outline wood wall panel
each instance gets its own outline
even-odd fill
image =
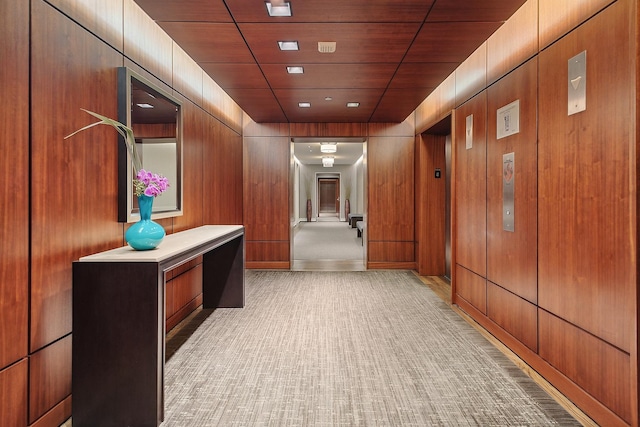
[[[255,261],[262,262],[267,262],[271,261],[276,262],[289,262],[290,252],[290,245],[289,241],[246,241],[245,255],[247,263]]]
[[[487,41],[487,85],[491,84],[517,67],[538,53],[538,0],[529,0],[501,26]]]
[[[636,236],[635,210],[636,196],[630,185],[636,173],[633,157],[635,140],[629,124],[635,121],[634,110],[635,96],[627,83],[635,80],[633,60],[630,56],[630,2],[620,0],[540,54],[539,113],[539,249],[539,306],[628,352],[631,348],[630,337],[635,324],[636,250],[632,236]],[[583,50],[587,50],[587,110],[567,117],[567,60]]]
[[[410,137],[375,137],[369,138],[367,145],[368,197],[367,239],[369,242],[376,241],[401,242],[413,242],[415,238],[414,233],[414,136]]]
[[[116,93],[116,67],[122,64],[122,56],[49,6],[36,0],[32,5],[31,72],[32,82],[31,149],[32,171],[31,204],[31,244],[32,250],[31,281],[31,351],[35,350],[71,332],[71,262],[81,256],[117,247],[123,244],[123,226],[117,222],[117,134],[111,127],[99,126],[64,141],[64,136],[95,120],[79,108],[85,108],[112,117],[117,113],[116,96],[106,97],[105,93]]]
[[[545,311],[539,309],[539,353],[541,357],[609,408],[629,424],[631,419],[630,358],[628,354],[559,318]]]
[[[290,144],[288,138],[280,137],[244,137],[243,172],[243,193],[244,219],[246,242],[257,241],[289,241],[289,172]]]
[[[7,368],[0,370],[0,396],[3,396],[0,400],[0,416],[3,426],[10,427],[23,427],[27,425],[27,417],[28,399],[27,390],[28,364],[27,359],[25,359]]]
[[[380,137],[403,136],[415,136],[415,114],[410,114],[402,123],[368,123],[368,131],[369,137]]]
[[[207,74],[203,74],[203,108],[211,115],[218,118],[225,124],[238,134],[242,134],[243,122],[243,112],[237,104],[231,99],[227,93],[223,91],[217,83],[210,78]]]
[[[29,359],[29,423],[34,422],[52,407],[61,402],[72,393],[71,379],[72,337],[68,336],[32,354]]]
[[[96,35],[118,50],[122,52],[124,42],[123,29],[123,15],[122,13],[124,0],[45,0],[50,4],[54,6],[86,28],[91,28]]]
[[[455,115],[455,132],[452,150],[455,150],[455,174],[452,185],[455,186],[455,214],[456,231],[455,235],[456,243],[456,262],[461,265],[481,276],[486,278],[486,205],[487,201],[486,190],[486,92],[482,92],[467,103],[458,108]],[[466,149],[466,118],[473,114],[473,131],[471,148]]]
[[[203,171],[203,147],[206,143],[203,132],[204,123],[208,119],[208,115],[190,101],[181,98],[183,102],[182,107],[183,114],[182,118],[183,124],[183,215],[171,219],[173,232],[181,231],[203,225],[203,206],[205,198],[204,194]]]
[[[485,278],[478,275],[460,265],[455,266],[456,287],[455,288],[457,295],[465,300],[473,306],[483,314],[487,315],[487,282]]]
[[[289,123],[255,123],[250,117],[245,114],[243,118],[243,136],[247,137],[272,136],[278,136],[289,137]]]
[[[455,107],[455,72],[453,72],[433,91],[431,95],[420,104],[415,111],[415,116],[416,134],[423,132],[438,122],[452,111]]]
[[[455,76],[455,87],[456,93],[455,97],[456,105],[459,106],[486,88],[487,84],[486,74],[487,64],[487,43],[485,42],[479,47],[456,69]]]
[[[408,242],[398,241],[376,241],[368,240],[368,262],[391,262],[395,263],[414,262],[415,258],[415,245],[413,241]]]
[[[574,0],[570,1],[544,0],[539,0],[539,45],[541,50],[545,48],[552,43],[591,17],[599,11],[616,0]]]
[[[0,7],[0,49],[3,53],[3,64],[0,68],[0,79],[4,96],[8,101],[0,104],[0,121],[4,124],[0,129],[0,203],[2,212],[0,223],[0,294],[0,369],[26,356],[28,350],[29,234],[29,91],[28,80],[21,78],[29,73],[29,4],[25,2],[1,2]],[[0,420],[4,419],[1,414],[5,413],[0,409]]]
[[[343,137],[366,137],[368,130],[366,123],[290,123],[291,130],[290,132],[292,137],[334,137],[338,136]]]
[[[487,127],[487,279],[534,303],[537,303],[537,66],[537,59],[532,59],[497,82],[487,89],[488,120]],[[503,224],[503,189],[505,185],[503,177],[503,154],[514,153],[515,174],[512,183],[515,192],[514,231],[505,231]],[[517,100],[519,101],[519,132],[497,140],[497,110]]]
[[[132,0],[124,0],[124,11],[123,16],[124,24],[124,44],[123,53],[160,79],[172,86],[173,80],[173,40]]]
[[[498,325],[533,351],[537,352],[538,343],[537,324],[537,307],[533,304],[491,282],[487,282],[487,316]]]
[[[192,58],[179,46],[175,42],[172,43],[173,49],[173,88],[199,106],[203,105],[203,78],[204,72]]]
[[[213,118],[209,118],[204,128],[205,138],[203,161],[203,171],[204,191],[208,194],[205,198],[206,203],[204,207],[204,223],[209,224],[243,224],[243,162],[242,158],[243,154],[242,137]]]
[[[445,251],[446,179],[446,172],[445,149],[446,136],[442,135],[424,134],[416,135],[416,261],[419,274],[445,276]],[[440,169],[442,178],[435,178],[435,169]]]

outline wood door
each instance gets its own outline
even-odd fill
[[[339,212],[339,179],[335,178],[318,178],[319,196],[319,213],[335,213]]]

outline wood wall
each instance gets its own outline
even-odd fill
[[[110,127],[100,126],[63,141],[64,136],[94,120],[79,109],[85,108],[116,118],[116,67],[127,65],[169,90],[184,102],[184,216],[159,220],[169,234],[208,223],[242,224],[242,111],[130,0],[33,0],[29,2],[1,2],[0,18],[4,59],[0,77],[7,101],[0,109],[2,120],[2,174],[0,197],[2,201],[0,283],[0,418],[3,426],[58,426],[71,415],[71,359],[72,321],[71,312],[72,262],[82,256],[121,246],[127,225],[117,222],[117,135]],[[167,323],[171,327],[202,301],[197,262],[192,269],[169,273],[167,291]]]
[[[416,132],[429,131],[445,116],[452,116],[454,188],[453,207],[454,269],[452,287],[452,300],[493,333],[601,425],[638,425],[638,403],[637,184],[637,44],[638,6],[633,0],[557,2],[550,0],[529,0],[519,11],[444,82],[416,111]],[[568,60],[583,50],[587,52],[587,111],[567,115]],[[515,153],[515,232],[503,230],[503,191],[502,160],[505,153]],[[520,103],[520,133],[499,140],[496,135],[497,109],[519,99]],[[467,120],[473,115],[472,146],[467,145]]]

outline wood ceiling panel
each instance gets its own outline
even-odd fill
[[[256,63],[242,37],[234,24],[228,23],[186,22],[159,22],[158,24],[197,62],[217,62]]]
[[[369,64],[305,64],[291,63],[289,64],[263,64],[262,69],[267,80],[272,88],[307,88],[311,89],[322,87],[329,89],[336,88],[386,88],[398,65],[391,63]],[[304,74],[287,74],[286,65],[300,65],[304,67]]]
[[[315,23],[303,24],[240,24],[239,27],[256,59],[260,64],[273,63],[354,63],[400,62],[419,29],[420,25],[416,23],[406,24],[319,24]],[[331,54],[318,52],[317,43],[321,41],[336,41],[336,52]],[[276,41],[298,41],[300,51],[279,51]]]
[[[415,106],[420,104],[435,88],[406,88],[404,89],[389,89],[385,92],[384,96],[375,110],[371,118],[371,122],[402,122],[410,114],[415,110]]]
[[[470,23],[470,22],[436,23],[425,24],[416,38],[405,58],[405,62],[462,62],[486,40],[502,24],[491,22]]]
[[[269,86],[261,70],[257,64],[241,63],[212,63],[204,62],[200,64],[207,75],[214,76],[217,84],[224,88],[269,89]]]
[[[501,22],[505,21],[523,5],[526,0],[438,0],[429,14],[427,18],[427,22],[473,21],[477,22]]]
[[[404,62],[399,67],[390,83],[389,88],[397,89],[424,88],[432,88],[436,87],[447,77],[454,71],[459,64],[455,62],[433,63],[410,63]]]
[[[226,91],[237,103],[244,111],[251,115],[251,118],[258,123],[281,123],[288,121],[274,95],[271,90],[259,89],[253,89],[231,88]]]
[[[292,17],[269,17],[264,2],[252,0],[226,0],[225,2],[237,22],[375,22],[422,22],[433,4],[434,0],[406,0],[400,1],[378,0],[326,0],[320,1],[298,0],[291,0]]]
[[[233,22],[233,21],[227,9],[222,1],[200,0],[183,0],[179,1],[171,0],[135,0],[137,4],[149,14],[151,18],[157,21],[195,21],[218,22]]]
[[[314,122],[316,117],[326,117],[328,122],[367,122],[384,91],[380,89],[332,89],[329,94],[326,89],[275,89],[274,93],[281,103],[282,107],[290,121],[301,122]],[[360,106],[356,108],[346,108],[346,102],[360,102]],[[311,108],[298,108],[298,102],[311,102]],[[325,96],[331,96],[332,100],[326,101]]]

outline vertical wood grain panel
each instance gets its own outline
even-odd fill
[[[0,7],[0,50],[3,54],[3,64],[0,68],[0,81],[6,101],[0,107],[0,119],[4,124],[0,129],[0,202],[2,213],[0,217],[0,291],[0,369],[26,356],[28,343],[28,328],[29,254],[29,105],[29,81],[23,77],[29,73],[29,6],[27,2],[1,2]]]
[[[373,137],[368,140],[367,146],[368,178],[368,203],[367,236],[368,242],[378,241],[399,242],[414,242],[414,137]]]
[[[533,304],[502,288],[490,282],[487,282],[487,316],[502,328],[533,351],[537,352],[538,343],[537,324],[537,307]]]
[[[445,217],[446,175],[445,144],[446,136],[442,135],[421,134],[416,136],[416,257],[416,261],[419,273],[423,275],[437,275],[441,276],[445,274]],[[440,169],[442,178],[435,178],[435,169]]]
[[[534,303],[537,303],[537,60],[533,59],[506,76],[487,89],[488,117],[487,132],[487,279]],[[514,231],[505,231],[503,225],[503,154],[514,153],[515,175],[513,183],[515,191]],[[519,99],[519,133],[497,140],[497,110]]]
[[[491,84],[538,53],[538,0],[529,0],[500,27],[487,41],[487,85]]]
[[[576,0],[568,1],[546,0],[539,0],[539,46],[541,50],[545,48],[549,45],[608,5],[617,0]]]
[[[54,406],[72,393],[71,380],[72,337],[68,336],[30,355],[29,378],[29,423],[33,422]]]
[[[237,104],[231,99],[227,93],[223,91],[217,83],[210,78],[207,74],[203,74],[203,108],[212,115],[218,118],[238,134],[242,133],[243,117],[243,112]]]
[[[541,357],[609,408],[629,424],[631,419],[630,406],[631,401],[630,388],[630,360],[629,355],[586,332],[562,320],[543,310],[539,310],[539,353]]]
[[[28,405],[27,398],[27,389],[28,365],[27,358],[13,365],[0,371],[0,396],[3,396],[0,400],[0,416],[3,426],[10,427],[22,427],[27,425],[27,409]]]
[[[118,50],[122,52],[123,46],[123,4],[124,0],[45,0],[50,4],[54,6],[88,29],[99,37]]]
[[[628,352],[631,350],[630,336],[636,322],[634,289],[637,285],[635,245],[633,238],[637,232],[635,217],[636,189],[630,187],[636,168],[630,122],[634,122],[635,93],[629,90],[635,80],[633,61],[630,55],[630,2],[620,0],[540,54],[539,112],[539,248],[539,306]],[[567,60],[583,50],[587,50],[587,110],[567,117]]]
[[[176,43],[172,43],[173,49],[173,88],[197,105],[203,106],[203,78],[204,72],[192,58],[181,48]]]
[[[479,47],[456,69],[455,76],[455,86],[456,96],[455,94],[456,105],[460,105],[486,88],[487,84],[486,74],[487,64],[486,59],[487,51],[486,42]]]
[[[455,271],[456,285],[455,290],[457,294],[481,312],[481,313],[486,315],[487,311],[487,284],[486,279],[465,268],[460,265],[455,265]]]
[[[206,195],[204,209],[204,222],[208,224],[243,224],[243,185],[242,137],[213,118],[208,116],[204,127],[205,137],[204,154],[202,159],[204,188]]]
[[[410,114],[402,123],[368,123],[368,133],[369,137],[379,137],[402,136],[414,136],[415,132],[415,114]]]
[[[123,14],[124,26],[124,47],[123,52],[127,57],[131,58],[141,66],[168,84],[173,85],[173,40],[132,0],[124,0],[124,10]]]
[[[187,99],[183,104],[183,179],[183,215],[173,218],[173,232],[176,232],[203,225],[203,205],[205,198],[203,183],[203,146],[207,143],[203,135],[203,122],[207,116],[204,112]]]
[[[445,79],[415,110],[415,120],[416,132],[423,132],[438,122],[447,115],[455,108],[455,71]]]
[[[117,222],[117,133],[110,127],[98,126],[64,141],[64,136],[95,120],[79,108],[83,108],[116,118],[116,67],[122,64],[122,56],[49,6],[36,0],[32,5],[31,73],[33,94],[31,124],[32,133],[31,154],[32,164],[31,225],[32,229],[31,312],[31,350],[35,350],[71,331],[71,262],[83,255],[106,250],[123,244],[123,226]],[[103,96],[110,92],[115,96]]]
[[[243,197],[245,234],[247,244],[253,241],[289,242],[289,160],[290,150],[288,138],[282,137],[244,137],[243,176],[244,193]]]
[[[291,137],[334,137],[338,136],[345,137],[367,137],[367,123],[290,123]]]
[[[453,142],[455,153],[455,175],[453,183],[455,187],[455,209],[454,213],[456,225],[456,262],[466,268],[481,276],[486,278],[486,204],[487,200],[486,191],[486,92],[482,92],[467,103],[458,108],[455,115],[455,133]],[[466,118],[473,114],[473,125],[472,148],[466,149]]]

